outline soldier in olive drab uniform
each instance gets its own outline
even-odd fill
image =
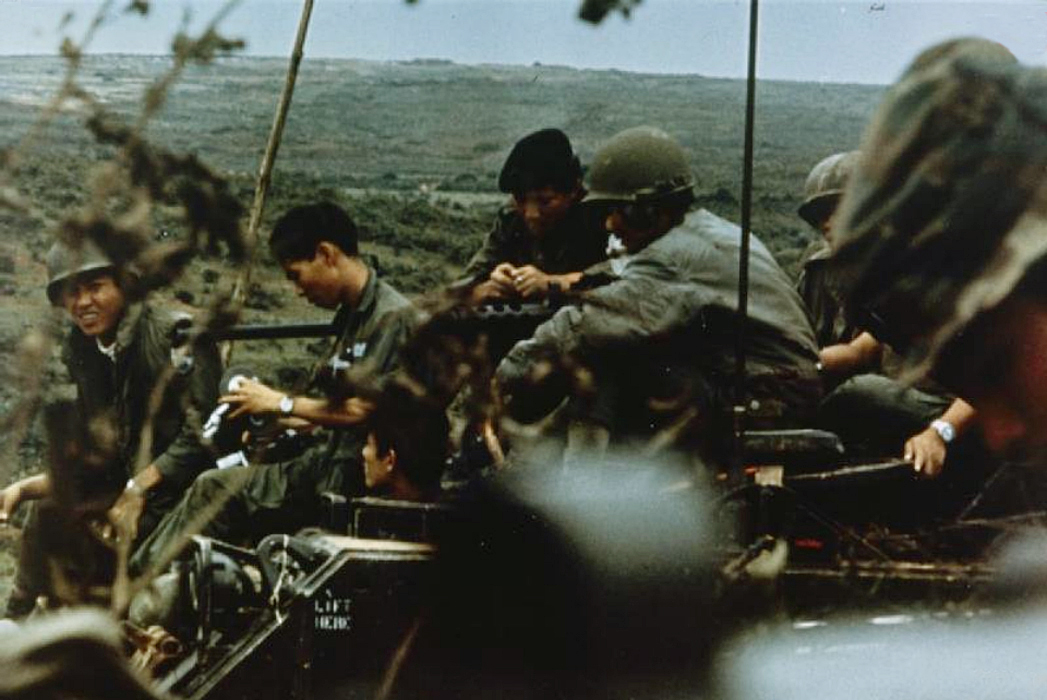
[[[692,174],[684,150],[663,131],[640,126],[617,134],[599,149],[590,172],[590,200],[603,204],[608,229],[619,236],[630,255],[618,280],[585,294],[580,306],[564,308],[537,330],[533,338],[517,344],[500,364],[497,375],[513,404],[563,389],[547,372],[541,385],[530,384],[536,368],[547,362],[555,366],[565,356],[589,366],[602,393],[600,410],[606,409],[608,387],[613,385],[612,412],[595,418],[607,421],[610,435],[651,435],[695,409],[713,432],[732,396],[740,237],[738,227],[704,210],[687,213],[694,199]],[[806,311],[788,278],[758,239],[752,244],[747,341],[746,396],[760,405],[753,412],[776,424],[801,420],[813,410],[821,393],[816,367],[817,349]]]
[[[893,379],[896,360],[891,352],[868,333],[847,321],[842,304],[830,278],[829,260],[833,218],[849,179],[861,156],[859,151],[832,154],[815,165],[805,181],[804,200],[797,213],[821,235],[805,256],[797,287],[810,312],[819,344],[823,374],[831,389],[819,409],[816,425],[833,431],[841,437],[853,457],[876,458],[900,452],[903,459],[912,460],[916,473],[936,478],[944,466],[947,454],[954,453],[954,441],[962,437],[963,447],[969,447],[970,437],[964,437],[975,421],[974,411],[968,404],[926,381],[917,386],[907,386]]]
[[[848,342],[858,333],[847,323],[842,306],[826,275],[826,261],[829,256],[832,217],[842,195],[848,178],[860,155],[858,151],[832,154],[816,164],[805,181],[803,202],[798,209],[799,214],[819,235],[804,254],[797,283],[797,290],[809,311],[819,347]]]
[[[864,153],[838,212],[832,266],[851,316],[899,353],[907,379],[931,376],[975,406],[982,435],[991,448],[1047,447],[1047,285],[1047,199],[1043,174],[1047,169],[1047,80],[1043,71],[1021,67],[1003,46],[983,39],[959,39],[939,44],[921,54],[888,93],[865,137]]]
[[[37,595],[50,594],[49,548],[84,553],[90,550],[89,537],[70,510],[88,513],[107,506],[109,519],[125,537],[145,536],[178,499],[200,471],[209,454],[198,438],[200,421],[216,400],[221,361],[213,344],[201,339],[182,344],[175,327],[185,330],[192,321],[186,314],[167,312],[136,298],[136,277],[126,267],[119,267],[88,238],[76,243],[57,242],[48,253],[48,296],[53,305],[63,306],[74,323],[61,350],[63,360],[76,387],[78,419],[84,422],[83,434],[97,437],[78,458],[74,473],[60,475],[65,483],[51,483],[53,474],[29,477],[0,491],[0,520],[5,519],[21,501],[51,496],[58,492],[69,502],[58,505],[48,498],[31,515],[25,529],[19,576],[9,604],[11,615],[26,613]],[[147,429],[149,452],[140,454]],[[158,405],[153,395],[158,386],[164,386]],[[76,427],[69,425],[69,439],[76,434]]]
[[[202,534],[233,541],[253,541],[275,531],[292,531],[319,522],[322,493],[331,492],[352,496],[363,491],[361,451],[367,436],[363,425],[372,404],[356,396],[341,398],[337,375],[350,370],[381,376],[396,368],[399,349],[408,336],[417,318],[410,302],[385,282],[359,257],[356,226],[341,208],[328,202],[291,209],[275,224],[269,247],[298,291],[316,306],[338,309],[333,322],[338,334],[327,359],[314,374],[314,388],[332,380],[334,392],[324,398],[292,396],[247,378],[220,400],[233,405],[229,418],[244,414],[278,416],[289,421],[303,421],[329,430],[326,441],[285,462],[208,470],[198,478],[184,498],[134,554],[131,566],[138,572],[178,546],[199,513],[216,503],[225,503],[202,527]]]
[[[546,297],[552,284],[564,292],[577,282],[585,269],[606,259],[608,237],[601,220],[579,204],[584,195],[581,166],[566,135],[558,129],[543,129],[521,139],[510,153],[499,176],[499,189],[512,195],[511,204],[500,212],[482,247],[469,262],[463,277],[454,287],[468,292],[473,302],[522,299],[540,300]]]

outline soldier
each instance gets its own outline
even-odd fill
[[[269,243],[271,252],[282,266],[289,281],[315,306],[337,310],[333,323],[338,334],[327,359],[313,374],[314,389],[325,386],[328,396],[320,398],[290,394],[247,379],[220,400],[233,406],[230,417],[247,414],[301,419],[328,430],[327,441],[286,462],[208,470],[197,479],[181,501],[138,548],[130,561],[135,572],[158,562],[165,553],[173,555],[190,534],[200,533],[227,540],[252,541],[272,532],[296,530],[319,521],[322,495],[325,491],[355,496],[364,489],[360,458],[366,435],[361,425],[371,410],[371,403],[357,396],[344,396],[345,388],[340,380],[348,370],[379,377],[395,369],[399,348],[410,332],[416,316],[410,302],[385,282],[359,257],[357,228],[347,213],[334,203],[321,203],[292,208],[275,224]]]
[[[602,395],[595,420],[605,421],[611,435],[647,435],[680,422],[696,411],[710,433],[732,400],[740,235],[737,227],[705,210],[692,211],[694,179],[684,150],[662,130],[639,126],[616,134],[597,151],[591,171],[589,201],[604,208],[607,228],[621,239],[630,255],[619,279],[585,294],[581,306],[564,308],[537,330],[533,338],[517,344],[498,367],[497,377],[514,405],[564,391],[550,372],[537,388],[530,383],[545,365],[562,366],[561,357],[587,364]],[[807,314],[790,281],[758,239],[752,242],[746,388],[756,422],[787,423],[809,416],[820,396],[820,380],[816,371],[817,349]]]
[[[387,383],[375,400],[374,407],[367,421],[368,435],[362,452],[366,489],[369,494],[397,500],[420,501],[434,500],[439,493],[441,477],[445,468],[448,455],[449,426],[444,405],[428,396],[423,396],[413,391],[409,382],[392,381]]]
[[[90,500],[109,505],[108,518],[128,539],[146,535],[198,474],[209,454],[198,438],[199,419],[216,401],[220,362],[215,346],[202,340],[181,346],[176,327],[186,328],[191,321],[187,315],[163,311],[138,297],[137,278],[128,267],[119,267],[87,236],[76,242],[57,242],[47,254],[48,297],[53,305],[64,307],[72,322],[61,356],[77,389],[78,414],[86,433],[97,437],[78,458],[77,474],[63,475],[79,483],[52,483],[53,473],[29,477],[0,491],[0,521],[5,521],[22,501],[47,497],[59,489],[64,495],[73,492],[76,503],[63,504],[84,511],[91,511]],[[48,502],[42,509],[49,515],[32,514],[25,529],[19,576],[7,610],[15,617],[28,612],[37,596],[51,593],[44,540],[60,546],[89,537],[81,525]],[[153,403],[158,388],[163,387],[158,405]],[[76,428],[69,426],[70,439]]]
[[[471,259],[461,280],[454,286],[468,290],[472,302],[521,299],[540,300],[546,297],[552,284],[564,292],[577,282],[585,269],[606,259],[607,235],[600,220],[578,205],[584,196],[581,166],[566,135],[558,129],[544,129],[525,136],[515,145],[502,168],[498,182],[499,189],[512,195],[511,205],[501,211],[483,246]]]
[[[1047,166],[1047,74],[1019,66],[1009,51],[994,42],[966,38],[937,45],[921,54],[887,95],[865,137],[864,153],[838,214],[833,265],[850,314],[900,353],[908,377],[933,376],[977,408],[981,430],[990,447],[1000,450],[1019,445],[1044,447],[1047,439],[1047,332],[1047,236],[1043,235],[1047,212],[1043,173]]]
[[[804,189],[804,200],[798,210],[799,215],[819,233],[819,238],[808,248],[803,257],[801,270],[797,283],[797,289],[810,312],[819,347],[849,342],[856,334],[855,330],[848,326],[840,303],[826,277],[826,260],[829,256],[832,218],[849,177],[860,155],[857,150],[828,156],[815,165],[806,179]]]
[[[829,278],[827,266],[830,250],[833,218],[849,178],[861,155],[858,150],[830,155],[814,166],[805,183],[805,197],[797,213],[821,235],[805,257],[797,288],[809,309],[821,349],[819,355],[824,377],[834,386],[819,409],[818,425],[838,433],[852,452],[878,457],[901,448],[903,459],[911,460],[918,475],[934,478],[939,475],[954,442],[968,432],[975,419],[974,410],[961,399],[956,399],[928,381],[917,387],[908,387],[890,378],[895,362],[891,352],[868,333],[847,323],[843,308]]]

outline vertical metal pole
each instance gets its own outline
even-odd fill
[[[739,261],[738,300],[735,347],[736,362],[735,371],[735,397],[733,415],[735,446],[734,452],[736,477],[740,477],[746,406],[746,332],[748,317],[749,265],[751,226],[753,171],[753,152],[758,26],[758,0],[750,0],[748,60],[744,141],[741,211],[741,240]]]
[[[247,230],[247,245],[250,257],[248,264],[243,267],[234,285],[232,296],[233,304],[240,305],[245,299],[254,262],[260,223],[271,181],[272,174],[291,102],[299,68],[303,55],[304,45],[313,7],[313,0],[305,0],[299,22],[294,47],[291,55],[283,89],[271,129],[265,152],[261,163]],[[223,360],[228,364],[232,349],[232,343],[228,342],[222,349]]]

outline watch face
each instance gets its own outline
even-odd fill
[[[280,411],[285,414],[290,414],[293,409],[293,400],[290,396],[285,396],[280,399],[279,406]]]
[[[949,443],[955,438],[955,430],[952,425],[945,421],[935,421],[932,425],[944,442]]]

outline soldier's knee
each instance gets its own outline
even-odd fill
[[[202,504],[210,502],[216,497],[234,492],[237,484],[242,480],[237,470],[211,469],[200,474],[193,483],[187,493],[186,500],[192,504]]]

